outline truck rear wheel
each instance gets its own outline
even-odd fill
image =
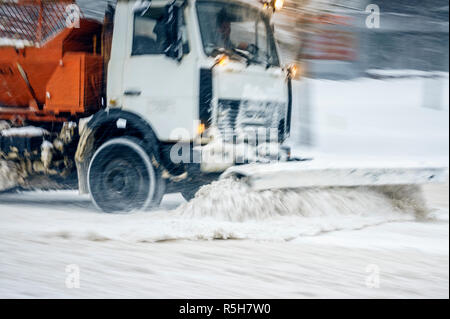
[[[141,210],[151,207],[159,206],[164,194],[164,184],[159,171],[152,163],[150,157],[136,138],[116,138],[99,147],[91,161],[88,172],[88,181],[89,191],[95,205],[100,209],[108,213],[129,212],[135,210]]]

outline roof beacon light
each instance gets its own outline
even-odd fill
[[[282,10],[282,9],[284,5],[284,0],[261,0],[259,1],[263,4],[264,8],[269,8],[275,11],[273,12]]]
[[[273,7],[275,11],[279,11],[283,8],[284,4],[284,0],[274,0],[273,3]]]

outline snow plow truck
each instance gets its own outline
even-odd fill
[[[166,193],[181,192],[186,199],[192,198],[199,187],[219,178],[239,178],[256,190],[373,185],[407,185],[441,181],[445,173],[441,168],[416,166],[396,168],[364,167],[317,168],[313,162],[290,158],[290,149],[282,145],[290,135],[292,111],[292,82],[298,74],[296,66],[283,66],[279,53],[272,17],[284,5],[282,0],[243,1],[235,0],[187,0],[119,1],[108,8],[103,22],[86,19],[73,1],[0,1],[0,192],[15,188],[28,189],[77,189],[83,194],[90,194],[96,206],[106,212],[125,212],[157,207]]]

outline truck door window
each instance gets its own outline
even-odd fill
[[[139,12],[135,14],[134,29],[133,44],[132,55],[157,55],[164,54],[164,52],[167,47],[167,40],[164,22],[164,8],[152,8],[143,14]]]
[[[143,55],[160,55],[164,54],[169,45],[166,33],[164,17],[165,7],[160,8],[152,8],[144,12],[139,12],[135,14],[132,56]],[[180,18],[180,27],[183,43],[183,50],[184,54],[188,54],[190,51],[186,21],[183,13]]]

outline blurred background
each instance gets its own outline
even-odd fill
[[[449,91],[448,87],[449,57],[449,2],[445,0],[286,0],[285,8],[275,19],[285,62],[295,62],[301,66],[303,78],[297,85],[297,106],[295,115],[300,124],[294,133],[293,142],[323,153],[431,160],[448,164],[449,142]],[[374,18],[371,11],[375,7],[380,13]]]
[[[449,2],[445,0],[285,0],[285,8],[274,17],[284,64],[295,63],[300,66],[302,78],[295,86],[295,105],[291,143],[304,153],[374,157],[431,160],[448,164],[449,150],[449,76]],[[114,0],[77,0],[85,15],[101,20],[108,1],[114,4]],[[370,11],[375,7],[380,13]],[[244,0],[252,3],[257,0]]]
[[[281,42],[286,59],[292,61],[308,61],[308,76],[316,78],[347,79],[371,74],[371,70],[383,69],[396,70],[415,70],[448,72],[448,54],[449,38],[448,13],[449,3],[445,0],[400,0],[396,1],[378,0],[286,0],[286,9],[276,17],[277,26],[282,32]],[[369,28],[366,23],[369,14],[365,9],[370,5],[376,5],[380,8],[379,28]]]

